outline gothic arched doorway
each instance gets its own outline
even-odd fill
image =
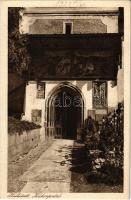
[[[48,131],[54,132],[55,138],[74,139],[76,139],[78,134],[80,131],[83,125],[84,115],[84,102],[81,94],[75,86],[61,85],[63,86],[57,88],[48,99],[47,106],[48,106],[47,111],[47,127]]]

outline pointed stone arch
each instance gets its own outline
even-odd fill
[[[68,139],[70,135],[69,134],[64,136],[62,135],[63,127],[58,127],[57,126],[55,120],[56,122],[56,112],[58,112],[55,106],[53,106],[52,102],[54,101],[55,97],[59,96],[63,93],[61,92],[66,92],[72,97],[70,98],[76,97],[76,94],[80,99],[81,103],[81,107],[80,105],[78,109],[77,106],[75,108],[73,107],[74,103],[70,109],[69,115],[67,118],[71,117],[71,116],[73,117],[72,111],[73,113],[74,111],[74,120],[77,114],[77,116],[78,116],[76,120],[76,126],[74,123],[74,128],[73,130],[73,125],[68,128],[67,129],[69,133],[69,128],[71,129],[72,127],[72,133],[74,129],[76,129],[76,133],[74,139],[77,138],[80,133],[82,128],[83,128],[84,122],[84,110],[85,100],[81,91],[78,87],[69,82],[62,82],[53,88],[48,95],[48,96],[45,103],[45,110],[46,130],[46,135],[55,135],[56,137],[61,134],[61,137],[67,138]],[[64,107],[62,112],[62,108],[61,107],[61,113],[64,112],[65,112],[65,115],[67,115],[67,111],[68,110],[64,111]],[[72,124],[74,122],[73,120]],[[62,126],[62,124],[60,125]],[[67,126],[66,124],[65,126]]]

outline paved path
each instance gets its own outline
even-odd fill
[[[23,175],[20,176],[17,181],[23,188],[19,194],[21,196],[26,195],[26,193],[31,194],[31,196],[35,196],[38,197],[44,194],[51,193],[87,193],[112,192],[122,192],[122,186],[118,186],[114,187],[103,184],[99,184],[91,183],[87,180],[86,174],[89,170],[89,164],[87,155],[86,150],[84,144],[71,140],[58,139],[54,141],[54,143],[33,163],[31,167],[27,168]],[[18,167],[22,165],[25,163],[21,163]],[[21,167],[18,170],[23,170]]]
[[[35,193],[37,194],[54,192],[55,193],[64,193],[70,192],[71,176],[71,171],[69,170],[71,166],[72,166],[70,156],[71,158],[72,149],[74,142],[73,140],[69,140],[59,139],[54,141],[53,145],[43,153],[37,161],[25,172],[21,178],[21,181],[26,181],[27,183],[24,187],[21,192],[21,194],[26,193]]]

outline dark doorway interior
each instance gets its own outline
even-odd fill
[[[61,91],[58,92],[55,98],[54,107],[54,127],[59,127],[59,129],[56,128],[56,135],[59,133],[61,133],[61,138],[68,139],[76,139],[78,129],[81,127],[82,121],[82,108],[83,104],[82,103],[82,99],[79,93],[76,92],[67,87],[63,87]],[[61,129],[61,131],[58,130]]]
[[[71,34],[72,24],[70,23],[66,23],[65,30],[66,28],[66,34]]]

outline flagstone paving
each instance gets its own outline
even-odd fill
[[[71,166],[71,159],[70,159],[74,142],[73,140],[67,140],[61,139],[63,140],[57,139],[59,140],[55,140],[51,147],[43,153],[40,157],[23,175],[20,180],[21,181],[27,181],[27,183],[22,190],[21,193],[39,193],[62,192],[70,192],[71,174],[70,168]]]
[[[86,175],[90,170],[89,162],[86,149],[84,144],[78,142],[78,141],[63,139],[56,139],[50,147],[45,151],[41,153],[40,157],[35,160],[30,167],[26,169],[18,179],[17,181],[21,187],[21,191],[17,190],[21,196],[27,194],[33,194],[36,196],[40,196],[44,194],[51,193],[93,193],[98,192],[96,193],[103,192],[122,192],[122,185],[115,186],[111,186],[103,184],[91,183],[87,180]],[[22,170],[21,166],[19,169]],[[33,158],[33,153],[32,156]]]

